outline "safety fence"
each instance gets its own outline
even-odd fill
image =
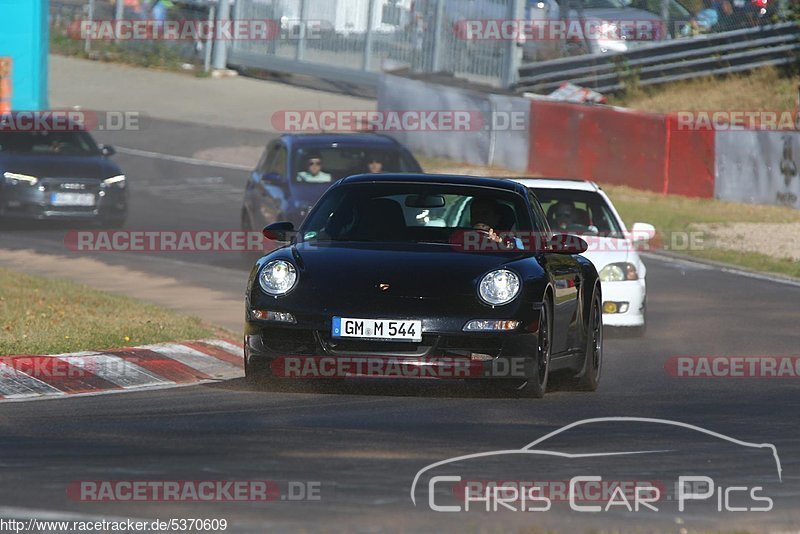
[[[627,52],[584,56],[525,64],[519,68],[519,79],[515,86],[517,92],[549,93],[565,82],[591,88],[602,93],[612,93],[638,86],[651,86],[699,77],[748,71],[758,67],[796,63],[800,49],[800,27],[795,22],[761,26],[651,45]]]
[[[515,43],[499,40],[478,42],[464,38],[457,30],[459,20],[490,20],[519,18],[524,0],[237,0],[232,17],[241,20],[264,19],[280,21],[280,38],[267,41],[235,41],[230,48],[228,63],[235,66],[302,74],[310,74],[334,80],[377,85],[379,72],[402,70],[419,73],[446,72],[471,81],[497,86],[509,86],[516,75]]]

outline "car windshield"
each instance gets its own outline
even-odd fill
[[[294,178],[297,183],[332,183],[341,178],[356,174],[375,172],[414,172],[418,171],[401,151],[394,149],[371,149],[363,147],[328,147],[321,148],[309,148],[305,147],[296,151],[294,167],[296,169]]]
[[[575,234],[592,235],[620,238],[624,237],[622,230],[617,219],[602,196],[596,192],[561,189],[532,188],[546,213],[549,224],[554,231],[564,231]]]
[[[531,222],[524,199],[519,195],[510,191],[483,187],[417,183],[351,184],[335,189],[326,194],[301,228],[299,239],[303,241],[373,241],[447,243],[454,231],[472,229],[482,225],[489,226],[497,232],[531,230]]]
[[[0,153],[38,154],[60,156],[95,156],[100,154],[99,149],[89,134],[83,131],[61,132],[38,131],[36,132],[0,132]]]

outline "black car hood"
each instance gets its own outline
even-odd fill
[[[102,156],[64,156],[33,154],[24,154],[2,153],[0,157],[0,172],[12,172],[40,177],[88,178],[93,179],[104,179],[121,174],[120,168],[113,162]]]
[[[521,257],[518,253],[480,253],[460,252],[453,250],[449,244],[430,244],[328,243],[317,243],[307,242],[291,247],[291,252],[303,276],[318,294],[332,290],[338,293],[344,290],[352,292],[352,297],[363,295],[374,295],[379,292],[396,297],[417,298],[445,298],[457,295],[474,295],[478,278],[487,272]],[[382,291],[379,284],[388,284],[388,288]]]

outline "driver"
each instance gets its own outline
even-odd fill
[[[304,182],[317,183],[329,183],[332,179],[331,175],[322,171],[322,157],[318,154],[311,154],[307,159],[307,171],[302,171],[298,173],[298,178]]]
[[[470,220],[474,229],[486,232],[489,239],[505,246],[506,244],[501,236],[494,231],[500,224],[501,217],[495,200],[487,197],[475,197],[470,204]]]
[[[566,229],[571,225],[576,223],[576,209],[573,203],[569,201],[559,201],[548,210],[551,215],[551,225],[555,228],[562,230]]]

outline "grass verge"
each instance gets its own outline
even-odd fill
[[[0,355],[49,354],[87,350],[98,350],[162,342],[208,338],[230,334],[203,324],[199,319],[183,315],[130,298],[110,294],[68,281],[34,276],[0,268]]]
[[[778,69],[773,67],[766,67],[748,73],[723,77],[709,77],[674,83],[652,88],[641,88],[628,94],[609,97],[609,104],[652,112],[735,110],[792,111],[796,109],[800,76],[796,70]]]
[[[728,202],[712,199],[693,198],[643,191],[624,186],[604,186],[603,188],[609,196],[629,229],[634,222],[647,222],[653,224],[661,235],[663,243],[670,243],[671,234],[694,231],[693,225],[719,223],[800,223],[800,211],[786,207]],[[713,236],[703,236],[702,246],[694,250],[672,251],[700,258],[721,262],[747,269],[791,276],[800,278],[800,263],[791,260],[753,252],[739,252],[713,247]],[[417,158],[427,173],[452,173],[502,177],[524,175],[510,170],[457,163],[442,159],[421,156]],[[780,236],[765,236],[764,239],[780,239]]]
[[[695,224],[721,223],[800,223],[800,211],[785,207],[727,202],[714,199],[701,199],[659,194],[621,186],[603,186],[628,227],[635,222],[648,222],[656,226],[666,244],[673,233],[692,231]],[[800,277],[800,263],[791,260],[759,253],[727,250],[713,247],[713,235],[703,237],[703,246],[693,250],[683,250],[679,252],[692,256],[726,263],[748,269]],[[780,239],[780,236],[764,236],[764,239]]]

